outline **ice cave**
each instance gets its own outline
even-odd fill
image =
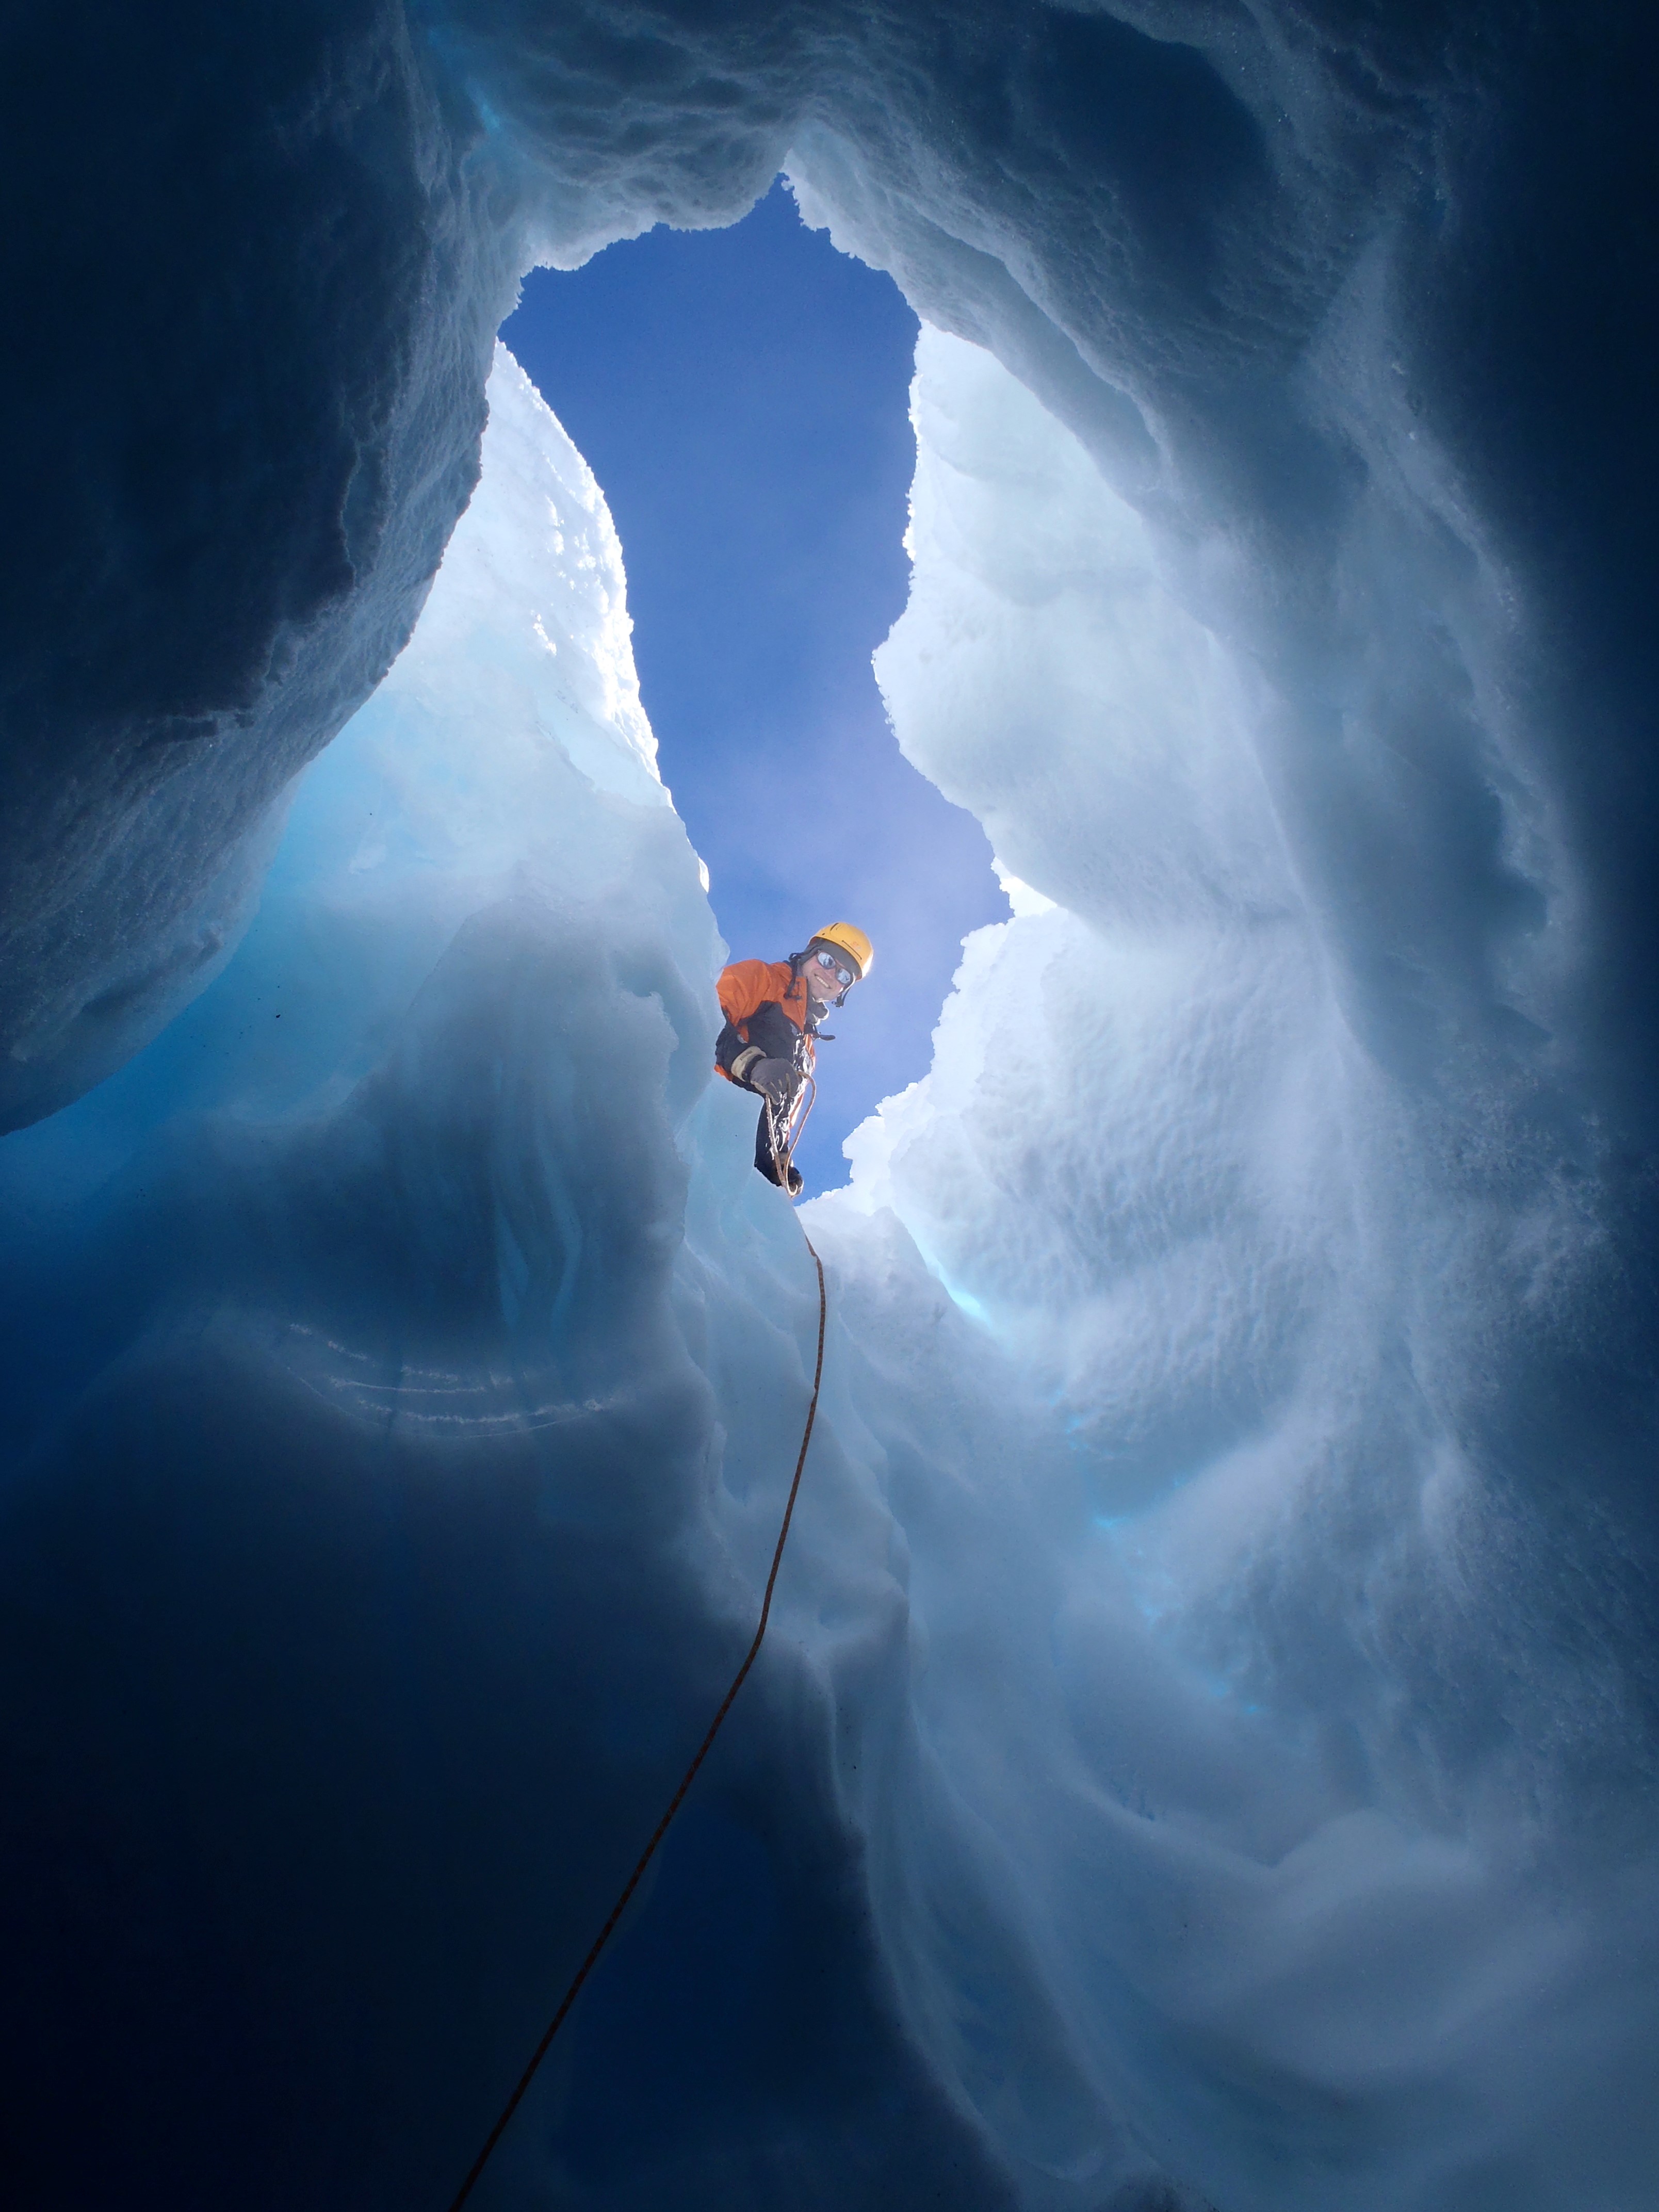
[[[5,2202],[23,2208],[444,2212],[751,1637],[812,1375],[817,1249],[829,1286],[822,1402],[766,1646],[679,1819],[471,2200],[520,2212],[1652,2212],[1659,2203],[1659,1376],[1654,286],[1656,22],[1627,0],[302,0],[121,9],[21,0],[4,22],[9,541],[1,613],[0,1110]],[[640,694],[621,541],[600,482],[497,334],[524,278],[651,230],[732,225],[783,175],[806,224],[897,285],[917,314],[908,605],[875,658],[895,744],[990,840],[1011,911],[966,939],[922,1079],[885,1099],[799,1212],[751,1170],[752,1103],[712,1076],[723,942]]]

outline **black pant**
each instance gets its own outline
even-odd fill
[[[773,1150],[772,1130],[775,1109],[763,1099],[757,1124],[755,1152],[755,1167],[766,1179],[776,1185],[780,1184],[780,1176]],[[781,1127],[783,1116],[779,1113],[777,1119]]]

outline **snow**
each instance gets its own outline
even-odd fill
[[[1070,434],[977,348],[927,331],[919,351],[913,601],[878,663],[900,740],[1027,872],[1014,919],[970,939],[928,1075],[854,1135],[850,1187],[805,1208],[834,1300],[823,1413],[770,1647],[672,1873],[651,1967],[592,2006],[491,2182],[497,2203],[908,2202],[949,2171],[956,2202],[1091,2207],[1164,2185],[1238,2212],[1480,2201],[1547,2208],[1586,2173],[1615,2202],[1654,2152],[1638,2081],[1651,2021],[1598,1963],[1650,1941],[1651,1863],[1572,1845],[1583,1777],[1632,1804],[1626,1671],[1607,1597],[1556,1596],[1584,1650],[1566,1666],[1514,1628],[1547,1546],[1583,1585],[1594,1546],[1521,1494],[1479,1426],[1506,1360],[1549,1351],[1561,1289],[1595,1268],[1595,1224],[1569,1194],[1506,1229],[1444,1162],[1418,1158],[1416,1104],[1353,1036],[1253,760],[1254,691],[1160,583],[1148,538]],[[8,1146],[13,1413],[27,1454],[6,1507],[9,1594],[40,1652],[14,1723],[36,1745],[37,1808],[14,1875],[23,1899],[57,1895],[40,1839],[113,1856],[139,1904],[76,1903],[68,1957],[25,1945],[24,1986],[57,2018],[82,1984],[137,1992],[156,1942],[178,1962],[149,2061],[112,2100],[110,2118],[252,2203],[398,2195],[459,2168],[711,1707],[753,1616],[802,1413],[817,1302],[796,1222],[750,1167],[750,1103],[708,1078],[720,946],[637,701],[619,546],[592,477],[504,352],[494,373],[483,475],[408,652],[300,789],[256,924],[222,978],[120,1077]],[[204,2135],[176,2102],[216,2032],[245,2054],[279,2021],[283,2077],[331,2117],[313,2138],[258,2076],[230,2086]],[[138,1765],[86,1796],[81,1749],[114,1733]],[[672,2088],[713,2035],[718,2087],[695,2122]],[[1506,1348],[1502,1310],[1518,1267],[1540,1321]],[[178,1897],[167,1866],[220,1865],[210,1907]],[[801,1960],[830,1951],[839,1994],[827,2009]],[[101,1667],[72,1663],[100,1589]],[[47,2099],[58,2049],[46,2033],[30,2075]],[[235,1944],[235,1987],[196,1955]]]
[[[984,344],[1077,434],[1154,532],[1182,605],[1275,686],[1279,714],[1256,725],[1260,763],[1368,1041],[1421,1076],[1456,1036],[1515,1060],[1524,1088],[1544,1030],[1594,1058],[1601,1036],[1647,1036],[1649,797],[1621,764],[1653,672],[1642,571],[1650,410],[1630,361],[1631,269],[1644,268],[1644,21],[1629,10],[1589,42],[1564,10],[1528,22],[1460,9],[1455,26],[1283,3],[1252,13],[1176,0],[1122,8],[822,3],[770,15],[659,0],[641,12],[516,0],[357,1],[270,25],[180,20],[192,71],[179,79],[166,40],[137,28],[89,56],[45,28],[33,40],[14,149],[41,223],[18,227],[17,327],[71,330],[96,257],[109,351],[16,349],[9,403],[32,464],[4,659],[12,672],[0,1113],[16,1127],[86,1090],[206,984],[245,924],[274,805],[396,657],[472,478],[484,368],[517,270],[539,257],[567,265],[659,218],[700,225],[734,219],[786,162],[808,216],[896,279],[930,324]],[[1652,1085],[1599,1070],[1644,1145]]]
[[[750,1103],[709,1078],[720,941],[639,708],[619,549],[594,481],[509,361],[495,358],[480,484],[399,659],[471,476],[488,340],[529,247],[568,262],[653,219],[726,220],[787,160],[805,212],[898,277],[921,312],[912,603],[878,662],[899,742],[993,836],[1013,913],[969,942],[928,1074],[854,1135],[848,1187],[805,1208],[833,1297],[823,1410],[770,1645],[660,1870],[504,2149],[482,2201],[504,2206],[1018,2205],[1058,2212],[1638,2212],[1655,2171],[1652,1043],[1650,404],[1627,368],[1648,216],[1643,27],[1268,9],[608,9],[477,3],[191,33],[222,106],[137,97],[165,64],[115,42],[76,73],[42,44],[24,166],[62,222],[8,295],[56,346],[93,231],[108,252],[116,367],[20,354],[22,442],[75,468],[25,497],[8,665],[22,744],[9,788],[8,1118],[0,1164],[9,1471],[0,1510],[9,1804],[3,1876],[21,2170],[42,2201],[116,2202],[155,2171],[179,2203],[414,2204],[458,2181],[745,1645],[803,1417],[817,1306],[799,1221],[750,1169]]]
[[[17,1626],[10,1726],[36,1778],[9,1861],[20,2001],[42,2024],[17,2063],[32,2094],[56,2110],[70,2043],[88,2036],[109,2082],[100,2117],[39,2152],[70,2193],[113,2187],[137,2142],[165,2146],[180,2191],[258,2203],[411,2201],[469,2161],[491,2113],[696,1741],[750,1633],[805,1410],[817,1300],[792,1212],[752,1171],[753,1101],[711,1079],[720,943],[638,704],[618,545],[592,477],[504,353],[492,378],[484,472],[408,653],[299,790],[256,922],[219,981],[119,1076],[6,1146],[8,1419],[15,1449],[1,1547]],[[533,2201],[546,2184],[548,2114],[578,2099],[554,2156],[573,2201],[694,2203],[920,2189],[948,2167],[965,2203],[1006,2202],[994,2160],[900,2033],[869,1928],[854,1803],[869,1789],[871,1747],[902,1738],[904,1611],[874,1474],[837,1440],[857,1431],[839,1335],[776,1638],[661,1879],[698,1929],[723,1897],[718,1944],[690,1978],[672,1936],[647,1981],[668,2003],[589,2008],[494,2183],[498,2202]],[[58,1868],[84,1862],[120,1869],[118,1896],[58,1891]],[[132,2008],[149,2020],[139,2063],[100,2039]],[[125,1747],[88,1793],[83,1754],[93,1740]],[[644,2115],[613,2086],[635,2075],[657,2085]],[[691,2119],[680,2084],[713,2070]]]
[[[1605,1896],[1606,1862],[1575,1840],[1587,1787],[1602,1817],[1649,1789],[1619,1600],[1603,1583],[1608,1531],[1528,1487],[1498,1408],[1510,1392],[1565,1393],[1578,1354],[1571,1314],[1605,1263],[1606,1221],[1485,1103],[1487,1151],[1447,1158],[1444,1109],[1364,1048],[1255,760],[1271,700],[1171,599],[1144,531],[1070,434],[983,352],[924,330],[915,390],[915,591],[877,664],[900,742],[1054,903],[970,938],[928,1074],[849,1139],[852,1183],[804,1215],[837,1269],[843,1319],[875,1366],[859,1410],[904,1477],[896,1491],[928,1656],[916,1710],[985,1867],[984,1884],[1060,2039],[1048,2067],[1079,2086],[1046,2135],[1000,2072],[986,2084],[955,2016],[976,1972],[965,1936],[938,1943],[908,1992],[919,2038],[1016,2162],[1090,2179],[1116,2123],[1218,2206],[1559,2204],[1588,2185],[1634,2204],[1655,2152],[1645,2118],[1608,2128],[1608,2069],[1636,2112],[1649,2013],[1604,1984],[1596,2031],[1561,2038],[1559,2018],[1655,1881],[1644,1846]],[[976,1435],[962,1470],[933,1444],[939,1413],[994,1358],[1012,1361],[1014,1437]],[[963,1316],[953,1359],[903,1328],[920,1261]],[[1523,1620],[1551,1547],[1579,1590],[1541,1645]],[[915,1935],[890,1903],[887,1940],[908,1957]],[[1577,1619],[1571,1663],[1547,1647]]]
[[[0,877],[0,1128],[21,1126],[82,1093],[125,1059],[212,979],[248,921],[286,788],[373,689],[403,646],[474,478],[492,331],[510,303],[521,249],[507,207],[467,155],[477,128],[433,81],[398,9],[348,0],[256,17],[201,9],[105,25],[95,40],[46,19],[17,31],[6,136],[18,219],[7,237],[9,326],[0,387],[17,462],[0,659],[6,670]]]

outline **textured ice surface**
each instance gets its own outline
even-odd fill
[[[1602,1408],[1599,1495],[1551,1489],[1542,1424],[1578,1382],[1584,1301],[1617,1318],[1617,1224],[1492,1122],[1486,1149],[1447,1147],[1444,1098],[1413,1091],[1356,1037],[1252,752],[1262,694],[1171,600],[1145,532],[1072,436],[981,350],[925,332],[916,389],[915,593],[879,665],[902,742],[985,819],[1018,877],[1016,919],[970,939],[929,1077],[856,1134],[851,1187],[807,1208],[834,1297],[824,1408],[771,1646],[653,1888],[505,2148],[485,2201],[526,2205],[1217,2207],[1226,2212],[1638,2204],[1653,2163],[1650,1790],[1639,1540],[1610,1482],[1643,1411]],[[750,1167],[750,1103],[708,1078],[720,944],[637,703],[618,547],[592,479],[508,357],[498,355],[482,481],[408,652],[301,788],[256,924],[219,981],[116,1079],[4,1147],[13,1477],[3,1500],[8,1732],[31,1780],[10,1813],[7,1896],[30,2174],[95,2202],[164,2165],[181,2201],[405,2206],[452,2188],[743,1647],[801,1421],[816,1301],[796,1221]]]
[[[738,213],[784,156],[837,238],[892,267],[934,325],[920,359],[912,611],[882,657],[896,726],[912,757],[981,814],[1018,887],[1013,921],[969,945],[925,1082],[855,1139],[846,1194],[809,1208],[835,1304],[823,1425],[779,1614],[777,1641],[605,1977],[504,2150],[498,2204],[1649,2212],[1654,2045],[1651,406],[1632,363],[1652,199],[1647,19],[1185,6],[299,9],[258,49],[180,16],[179,36],[88,62],[127,136],[57,131],[75,69],[16,70],[39,126],[6,139],[36,198],[89,146],[13,289],[27,328],[108,242],[156,353],[18,386],[46,461],[12,598],[23,936],[8,1035],[19,1116],[111,1065],[227,951],[248,878],[229,859],[290,771],[364,696],[416,605],[468,477],[483,358],[522,228],[569,259],[657,216]],[[302,787],[240,952],[149,1048],[68,1110],[8,1139],[4,1699],[9,2168],[44,2201],[121,2203],[155,2173],[173,2202],[277,2206],[445,2202],[743,1647],[805,1405],[814,1303],[796,1223],[748,1167],[749,1105],[707,1079],[720,953],[632,687],[616,544],[591,479],[507,363],[498,364],[483,482],[412,646]]]
[[[922,1956],[908,1993],[924,2039],[1013,2151],[1058,2170],[1101,2137],[1097,2099],[1223,2207],[1639,2204],[1656,2148],[1638,2087],[1653,2008],[1612,1962],[1632,1941],[1651,1973],[1655,1864],[1637,1838],[1652,1795],[1651,1658],[1644,1591],[1646,1396],[1599,1405],[1593,1451],[1563,1437],[1560,1411],[1585,1390],[1584,1312],[1619,1330],[1626,1265],[1646,1291],[1641,1219],[1578,1176],[1509,1103],[1507,1074],[1478,1054],[1425,1087],[1368,1050],[1298,877],[1300,817],[1278,827],[1253,752],[1270,700],[1171,604],[1144,532],[1067,434],[985,354],[924,331],[916,389],[915,590],[878,665],[902,744],[985,824],[1042,903],[970,940],[928,1076],[853,1136],[853,1185],[805,1217],[840,1269],[842,1316],[878,1370],[860,1412],[889,1449],[927,1658],[915,1697],[1031,1977],[1066,2030],[1048,2063],[1054,2107],[1015,2109],[960,2012],[973,1973],[957,1930]],[[987,1364],[1012,1355],[1029,1402],[1013,1442],[976,1432],[945,1534],[939,1410],[973,1351],[919,1343],[899,1254],[925,1261]],[[1066,1466],[1039,1503],[1018,1480],[1046,1444]],[[890,1942],[914,1941],[911,1915],[887,1904]],[[1360,807],[1322,836],[1366,836]]]
[[[409,651],[301,787],[255,925],[227,971],[144,1054],[79,1104],[5,1146],[7,1739],[31,1779],[9,1813],[5,1878],[18,2098],[41,2116],[12,2159],[35,2188],[107,2202],[159,2164],[180,2202],[402,2206],[447,2197],[702,1729],[749,1633],[802,1419],[816,1307],[810,1266],[790,1210],[751,1170],[753,1103],[710,1079],[720,944],[639,708],[615,532],[589,472],[505,355],[494,378],[484,474]],[[851,1407],[841,1333],[775,1645],[745,1693],[744,1717],[662,1869],[659,1914],[627,1939],[491,2181],[495,2203],[910,2203],[947,2175],[957,2203],[1006,2203],[995,2160],[898,2027],[890,1971],[872,1936],[860,1805],[908,1747],[895,1533]]]
[[[537,254],[567,264],[660,217],[694,224],[735,218],[787,161],[813,218],[895,276],[931,323],[985,343],[1068,423],[1157,528],[1185,601],[1276,686],[1256,746],[1355,1013],[1375,1048],[1422,1074],[1455,1037],[1527,1061],[1543,1030],[1574,1038],[1643,1146],[1651,1113],[1650,792],[1631,759],[1656,678],[1646,567],[1653,416],[1629,338],[1644,320],[1652,27],[1641,10],[1513,12],[1468,1],[1410,10],[1144,0],[1118,8],[830,0],[791,8],[501,0],[303,0],[267,23],[175,0],[165,15],[88,45],[48,16],[20,38],[4,148],[16,174],[7,406],[27,461],[5,606],[4,1117],[14,1126],[85,1088],[199,987],[234,937],[272,799],[364,696],[397,649],[470,482],[484,363],[515,270]],[[1595,972],[1528,961],[1544,902],[1581,908]],[[52,352],[95,295],[107,351]]]
[[[183,0],[160,11],[98,20],[24,9],[8,24],[3,158],[12,220],[1,250],[9,325],[0,365],[12,508],[0,617],[0,1124],[15,1127],[73,1097],[118,1064],[216,973],[247,921],[283,791],[374,686],[404,641],[475,472],[490,342],[520,264],[509,213],[468,153],[480,126],[434,83],[400,9],[380,0],[302,0],[252,15]]]

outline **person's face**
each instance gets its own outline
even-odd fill
[[[831,951],[817,950],[809,957],[804,970],[809,993],[813,1001],[821,1005],[832,1001],[855,980],[851,968]]]

